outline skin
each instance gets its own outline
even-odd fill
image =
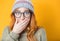
[[[23,8],[18,8],[17,11],[23,12],[26,11],[30,11],[26,8],[22,7]],[[23,16],[23,13],[20,18],[16,18],[17,21],[23,21],[26,17]],[[26,18],[30,19],[30,15],[29,17]]]
[[[24,17],[22,13],[21,17],[17,18],[15,17],[16,20],[14,25],[13,28],[12,32],[19,34],[25,29],[28,24],[30,20],[30,16],[28,17]],[[19,8],[16,10],[22,12],[29,11],[27,8],[21,7],[23,8]]]

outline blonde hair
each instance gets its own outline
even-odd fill
[[[38,28],[36,24],[35,15],[33,13],[31,17],[30,23],[27,28],[27,37],[28,41],[37,41],[36,36],[35,38],[34,34]],[[11,17],[12,21],[11,21],[10,25],[11,31],[13,27],[15,22],[15,18],[13,14],[11,14]]]

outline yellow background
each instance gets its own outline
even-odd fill
[[[32,0],[34,6],[36,19],[38,26],[42,26],[46,29],[47,37],[48,41],[60,41],[60,0]],[[11,21],[10,16],[12,7],[15,0],[0,0],[0,39],[2,37],[2,33],[6,25],[9,25],[10,21]]]

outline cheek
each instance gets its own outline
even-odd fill
[[[20,18],[16,18],[16,19],[18,23],[21,19]]]
[[[30,16],[26,18],[30,19],[32,17]]]
[[[26,18],[30,21],[30,17]]]

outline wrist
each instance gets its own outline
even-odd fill
[[[18,36],[19,34],[17,31],[13,30],[12,31],[12,32],[17,34]]]

